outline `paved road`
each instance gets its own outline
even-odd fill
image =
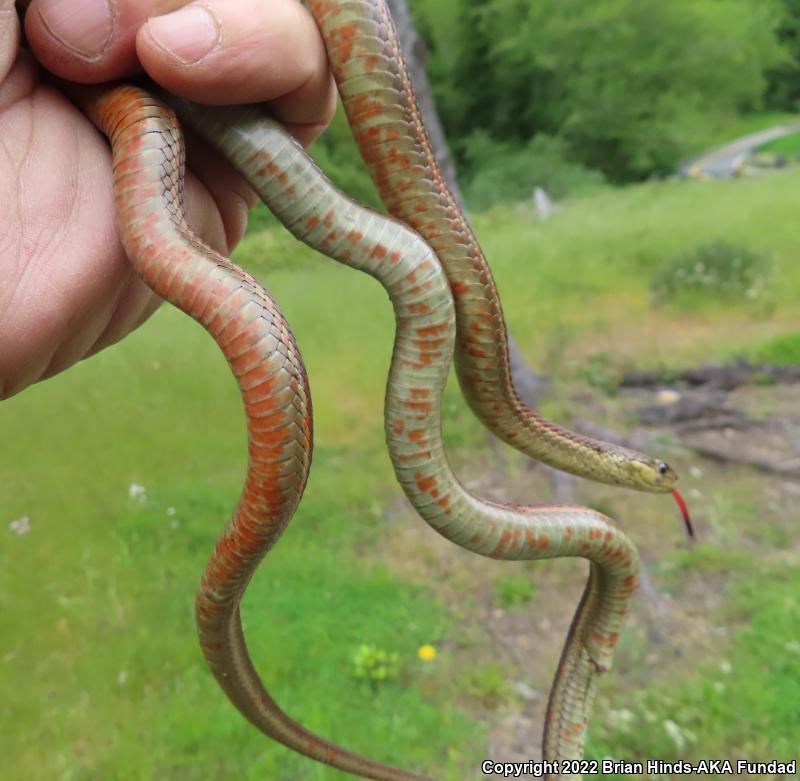
[[[800,132],[800,120],[789,122],[742,137],[726,145],[707,152],[683,164],[679,170],[682,175],[692,177],[705,177],[724,178],[731,177],[740,172],[745,162],[754,150],[766,143],[785,136]]]

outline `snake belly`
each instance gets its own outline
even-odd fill
[[[277,304],[253,277],[205,245],[188,228],[183,214],[183,142],[172,110],[136,87],[86,90],[79,102],[113,144],[114,193],[119,233],[134,269],[153,290],[202,324],[220,347],[232,369],[243,398],[247,422],[249,459],[246,480],[241,498],[206,567],[196,599],[196,619],[201,649],[219,684],[243,715],[264,733],[306,756],[365,777],[389,781],[426,781],[422,776],[397,770],[348,751],[316,735],[286,715],[264,688],[249,656],[243,634],[239,610],[240,601],[255,569],[289,522],[302,496],[310,467],[312,444],[311,400],[305,369],[292,333]]]
[[[514,506],[488,502],[472,495],[459,483],[448,462],[441,436],[441,403],[456,336],[455,310],[447,277],[431,248],[405,224],[363,208],[336,189],[282,126],[256,107],[208,108],[173,99],[177,112],[234,164],[283,224],[298,238],[332,258],[375,277],[389,293],[396,319],[396,335],[386,396],[385,430],[396,477],[419,514],[442,536],[475,553],[498,559],[539,559],[578,556],[591,561],[589,580],[569,633],[550,696],[543,747],[547,760],[581,759],[597,674],[608,669],[638,581],[638,557],[632,542],[604,516],[586,508],[562,506]]]

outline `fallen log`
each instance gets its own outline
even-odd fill
[[[791,366],[768,364],[752,364],[743,360],[738,360],[733,363],[724,365],[708,365],[680,370],[631,371],[624,374],[620,383],[621,387],[636,388],[650,388],[673,385],[680,383],[693,387],[703,386],[707,389],[712,389],[728,391],[745,384],[771,384],[800,382],[800,366]]]

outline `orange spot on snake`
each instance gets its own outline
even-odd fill
[[[449,323],[441,323],[436,325],[426,326],[418,328],[416,332],[420,336],[434,336],[447,331]]]
[[[336,28],[332,32],[332,38],[341,49],[339,62],[345,62],[351,59],[356,38],[359,35],[357,26],[352,22],[347,24],[343,24]]]
[[[422,472],[417,472],[415,475],[416,484],[419,491],[427,493],[436,487],[437,483],[436,477],[434,476],[423,477]]]

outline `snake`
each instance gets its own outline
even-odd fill
[[[229,158],[292,233],[329,256],[375,277],[388,290],[396,317],[396,335],[385,405],[386,437],[397,479],[419,514],[442,536],[475,553],[498,559],[536,559],[578,556],[590,560],[589,579],[569,631],[549,699],[543,745],[545,759],[575,759],[583,756],[588,718],[598,674],[608,670],[638,579],[638,558],[633,543],[602,514],[586,508],[563,506],[517,506],[481,500],[462,487],[449,465],[441,438],[441,398],[454,351],[458,379],[473,410],[490,430],[525,453],[576,475],[646,491],[675,493],[676,474],[662,460],[570,432],[529,410],[515,392],[508,362],[508,340],[497,290],[477,241],[442,178],[423,128],[388,9],[378,0],[311,0],[310,6],[320,26],[354,134],[393,219],[365,210],[335,188],[286,132],[258,108],[209,109],[170,98],[177,111]],[[247,652],[239,614],[240,599],[257,565],[279,536],[300,500],[311,460],[311,405],[306,376],[294,339],[274,300],[252,277],[202,244],[187,228],[182,210],[182,142],[170,110],[136,88],[119,87],[95,93],[85,109],[112,141],[118,221],[123,242],[136,270],[155,291],[203,323],[223,350],[242,390],[248,423],[250,461],[243,495],[207,566],[195,604],[200,643],[213,674],[236,707],[264,733],[311,758],[366,778],[408,781],[425,777],[356,755],[313,734],[285,714],[266,691]]]

